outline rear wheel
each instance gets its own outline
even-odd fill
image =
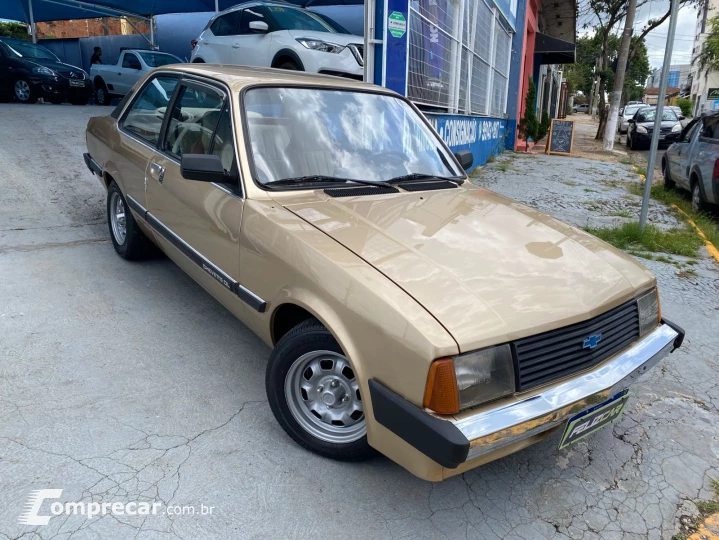
[[[693,210],[698,213],[703,212],[706,208],[706,203],[703,198],[699,182],[698,180],[695,180],[692,186],[691,194],[692,198],[691,202]]]
[[[23,78],[19,78],[21,79],[17,79],[14,85],[14,96],[19,102],[28,104],[33,103],[37,100],[36,94],[32,86],[28,80]]]
[[[297,326],[280,339],[272,353],[266,370],[266,391],[273,414],[284,430],[300,445],[318,454],[329,458],[348,461],[356,461],[370,458],[375,452],[367,442],[365,413],[358,382],[353,369],[340,347],[329,331],[315,319],[309,319]]]
[[[676,185],[674,181],[671,179],[671,175],[666,158],[662,159],[662,168],[664,180],[664,189],[673,189]]]
[[[151,246],[150,242],[139,227],[127,205],[126,201],[117,184],[113,181],[108,188],[107,203],[107,214],[110,233],[114,248],[121,257],[128,260],[142,259],[148,255]]]
[[[193,60],[193,63],[205,63],[205,61],[201,58],[195,58],[197,59]]]
[[[627,145],[630,150],[633,150],[633,143],[632,138],[630,133],[628,133],[627,138]]]

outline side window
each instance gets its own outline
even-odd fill
[[[719,139],[719,122],[714,121],[712,122],[707,122],[703,125],[702,130],[700,134],[701,137],[715,139]]]
[[[217,18],[211,26],[210,29],[215,36],[225,36],[236,35],[239,22],[240,12],[241,11],[237,10]]]
[[[209,88],[182,85],[170,117],[167,134],[165,138],[164,147],[165,151],[179,158],[184,154],[207,154],[211,153],[213,135],[221,115],[225,100],[223,95]]]
[[[233,131],[230,112],[227,103],[221,114],[212,144],[212,154],[219,156],[226,171],[230,172],[237,168],[235,157],[235,152]]]
[[[261,8],[255,7],[253,8],[248,8],[242,11],[242,15],[240,20],[239,31],[240,35],[252,34],[257,33],[249,27],[250,22],[257,21],[268,22],[266,17]]]
[[[159,76],[152,79],[148,85],[138,94],[121,123],[123,129],[136,135],[145,140],[154,146],[158,143],[164,117],[167,107],[173,96],[178,81],[176,77]]]
[[[701,120],[695,120],[683,130],[682,134],[678,142],[683,142],[690,143],[694,137],[694,135],[701,125]]]
[[[123,60],[122,67],[125,68],[140,70],[141,69],[141,65],[139,60],[135,54],[125,53]]]

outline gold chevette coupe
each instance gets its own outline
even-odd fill
[[[126,259],[140,259],[154,243],[273,349],[266,371],[266,392],[276,420],[297,443],[323,456],[346,460],[366,459],[376,449],[424,480],[441,480],[519,450],[560,430],[559,447],[564,447],[620,417],[632,382],[681,344],[685,332],[661,317],[655,277],[632,258],[578,229],[470,183],[464,171],[473,164],[470,151],[452,153],[413,103],[387,89],[345,79],[277,70],[201,64],[165,66],[146,75],[109,116],[93,118],[88,123],[86,164],[106,188],[109,231],[117,254]]]

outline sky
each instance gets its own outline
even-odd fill
[[[695,27],[697,19],[697,12],[694,7],[687,5],[679,7],[677,24],[673,49],[671,64],[689,64],[691,60]],[[661,25],[650,32],[646,38],[649,60],[652,68],[662,67],[667,41],[669,22],[669,17]],[[634,31],[637,35],[645,25],[648,20],[660,17],[669,9],[669,0],[656,0],[650,1],[638,8],[635,20]],[[582,28],[583,21],[579,21],[577,27],[579,36],[584,35],[594,30]],[[625,26],[623,21],[617,25],[615,32],[620,34]],[[587,21],[592,27],[591,21]]]

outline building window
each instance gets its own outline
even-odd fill
[[[409,26],[409,52],[407,94],[415,103],[457,113],[505,117],[512,35],[505,27],[498,10],[483,0],[414,0],[410,3]]]
[[[679,86],[679,83],[680,71],[670,71],[669,73],[667,86],[671,88],[675,88]]]

